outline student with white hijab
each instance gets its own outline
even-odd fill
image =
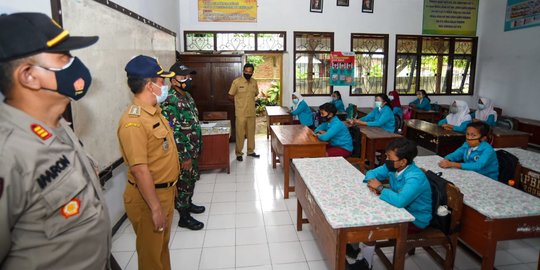
[[[455,100],[450,107],[449,113],[445,118],[438,122],[438,125],[442,127],[447,130],[452,130],[456,132],[464,133],[468,124],[472,122],[472,119],[470,115],[470,110],[468,105],[465,101],[459,100]]]
[[[473,121],[481,121],[486,123],[490,126],[495,126],[497,119],[497,113],[494,109],[494,105],[492,101],[489,99],[484,97],[480,97],[478,101],[478,109],[477,111],[472,113],[471,116],[473,119]]]
[[[312,129],[315,129],[314,124],[313,115],[311,110],[307,103],[299,92],[293,92],[292,95],[293,106],[291,111],[291,115],[292,115],[299,120],[301,124],[307,126]]]

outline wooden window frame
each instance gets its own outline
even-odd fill
[[[244,52],[249,53],[282,53],[286,52],[287,44],[287,31],[183,31],[184,43],[184,52],[209,52],[213,51],[228,52],[232,52],[236,50],[217,50],[217,34],[230,34],[234,33],[243,34],[254,34],[254,44],[255,50],[244,50]],[[213,50],[188,50],[187,38],[188,34],[214,34],[213,40],[214,44],[213,45]],[[278,34],[283,35],[283,50],[258,50],[258,38],[257,38],[259,34]]]
[[[383,94],[387,92],[388,68],[388,61],[389,39],[389,34],[362,33],[351,33],[350,46],[350,51],[356,54],[365,54],[365,53],[353,51],[354,39],[358,38],[367,37],[373,37],[384,38],[384,51],[381,55],[384,55],[384,61],[383,78],[382,93],[366,94],[352,94],[353,86],[350,86],[349,93],[350,96],[374,96],[378,94]],[[380,54],[382,53],[369,53],[372,54]],[[355,69],[357,66],[355,64]]]

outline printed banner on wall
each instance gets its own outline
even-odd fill
[[[198,0],[198,20],[201,22],[257,22],[257,0]]]
[[[540,26],[540,0],[508,0],[507,5],[505,23],[505,31],[508,31],[537,26]]]
[[[449,0],[424,0],[423,29],[423,34],[459,35],[463,35],[472,36],[476,35],[478,7],[478,0],[459,0],[455,1]]]
[[[331,52],[330,61],[331,68],[330,69],[330,85],[335,86],[353,86],[354,82],[353,77],[354,79],[355,57],[355,53],[351,52]]]

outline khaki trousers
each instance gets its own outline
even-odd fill
[[[255,133],[256,117],[243,117],[237,115],[236,118],[236,149],[235,147],[236,156],[243,156],[244,141],[247,134],[247,154],[251,154],[254,153],[255,145]]]
[[[131,222],[136,235],[136,247],[138,258],[138,269],[143,270],[171,270],[168,244],[169,242],[171,227],[173,217],[174,201],[174,194],[175,186],[163,189],[156,189],[157,195],[161,203],[162,209],[167,218],[167,226],[163,232],[154,231],[154,227],[151,212],[138,189],[131,184],[127,183],[124,195],[124,200],[125,208],[128,218]]]

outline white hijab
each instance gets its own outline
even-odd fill
[[[293,92],[292,95],[293,95],[299,100],[297,104],[294,104],[293,102],[293,110],[296,110],[298,106],[304,99],[302,95],[298,92]]]
[[[460,126],[463,122],[472,120],[470,114],[469,116],[470,110],[468,105],[465,101],[459,100],[455,100],[456,105],[458,109],[458,113],[449,113],[446,118],[448,124],[455,126]]]
[[[480,98],[485,107],[483,110],[478,109],[475,114],[475,118],[483,121],[487,121],[487,120],[490,115],[494,115],[495,121],[497,120],[497,113],[494,109],[494,107],[493,103],[490,99],[483,97]]]

